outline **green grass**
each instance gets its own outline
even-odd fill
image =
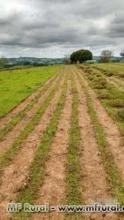
[[[31,165],[30,170],[29,177],[30,177],[26,187],[21,191],[17,200],[23,204],[27,202],[32,204],[37,197],[38,193],[40,188],[43,183],[44,177],[45,165],[48,158],[48,153],[50,149],[50,147],[54,139],[57,128],[58,123],[62,110],[64,107],[66,99],[67,86],[66,82],[63,87],[63,89],[55,110],[48,126],[42,138],[41,139],[40,145],[39,145],[35,154],[34,159]],[[19,215],[22,218],[26,217],[31,214],[28,213],[20,212]]]
[[[66,172],[66,179],[67,187],[66,191],[67,197],[67,204],[80,204],[81,200],[80,183],[80,166],[79,159],[80,141],[80,131],[78,119],[78,111],[79,99],[76,88],[74,83],[73,81],[73,85],[72,92],[73,94],[72,107],[71,124],[69,141],[68,154]]]
[[[108,76],[112,76],[112,75],[122,78],[124,77],[124,63],[108,63],[104,64],[102,63],[100,64],[95,64],[91,65],[91,66],[100,70],[103,70],[106,75]]]
[[[39,122],[46,109],[49,105],[49,104],[56,92],[57,86],[60,79],[56,82],[56,83],[54,87],[51,91],[49,95],[45,100],[41,108],[41,105],[40,107],[36,113],[26,127],[21,131],[19,135],[15,140],[13,143],[5,153],[5,154],[0,157],[0,176],[2,175],[3,169],[9,165],[12,159],[17,153],[21,147],[23,143],[28,136],[33,130],[35,127]]]
[[[106,137],[104,133],[104,130],[99,121],[95,110],[93,106],[93,102],[89,94],[88,89],[84,84],[83,80],[80,76],[79,79],[81,83],[82,88],[84,91],[87,98],[87,103],[88,109],[91,119],[94,128],[97,144],[98,142],[99,151],[100,149],[102,161],[105,168],[107,174],[107,178],[110,184],[111,188],[112,195],[116,198],[117,198],[121,205],[124,205],[124,189],[123,182],[120,175],[119,171],[114,161],[113,155],[112,154],[109,148],[109,146],[107,142]]]
[[[24,69],[7,71],[0,71],[0,117],[4,116],[6,114],[11,110],[19,103],[28,96],[38,87],[43,83],[49,78],[53,76],[58,68],[61,68],[59,67],[54,66],[50,67],[41,67]]]
[[[119,129],[122,136],[124,136],[124,119],[122,116],[122,114],[124,110],[124,91],[120,90],[112,84],[108,82],[102,73],[98,72],[93,69],[89,67],[83,67],[85,68],[84,71],[85,77],[87,77],[89,84],[95,91],[102,104],[105,108],[106,110],[112,118],[116,123]]]
[[[53,80],[55,80],[55,78],[53,78],[51,82],[50,80],[50,82],[42,88],[40,90],[36,96],[35,94],[35,96],[26,106],[26,107],[19,112],[14,116],[12,118],[4,127],[0,129],[0,141],[3,141],[5,137],[14,127],[15,126],[26,116],[27,112],[31,110],[34,104],[37,103],[37,102],[42,95],[47,91],[50,85]]]

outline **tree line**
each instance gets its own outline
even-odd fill
[[[82,63],[86,61],[90,61],[93,60],[93,55],[91,51],[90,50],[82,49],[80,50],[74,51],[70,56],[66,56],[64,59],[64,63],[66,64],[71,63]],[[101,53],[100,58],[100,62],[110,62],[113,56],[113,54],[111,50],[103,50]],[[0,68],[8,67],[8,59],[4,57],[1,57],[0,60]],[[123,49],[120,53],[120,55],[123,59],[124,57],[124,51]],[[26,61],[24,61],[26,62],[22,64],[24,65],[30,65],[30,63]],[[34,66],[38,66],[37,62],[36,65],[34,63]],[[41,65],[40,63],[39,66],[40,65]]]
[[[86,61],[89,61],[93,59],[93,55],[91,51],[90,50],[82,49],[80,50],[74,51],[70,56],[66,56],[65,59],[65,63],[82,63]],[[111,50],[103,50],[101,53],[100,58],[100,62],[110,62],[113,56],[113,54]],[[123,59],[124,57],[124,51],[123,49],[120,53],[120,55]]]

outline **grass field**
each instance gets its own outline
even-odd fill
[[[107,72],[109,76],[110,72],[112,74],[118,77],[119,77],[123,78],[124,76],[124,63],[109,63],[105,64],[101,63],[102,64],[93,64],[92,66],[100,69],[105,71],[107,75]]]
[[[124,130],[123,105],[124,93],[123,88],[115,83],[108,81],[110,77],[101,70],[101,63],[99,69],[92,65],[68,65],[56,67],[36,68],[24,70],[15,70],[12,77],[10,72],[2,73],[3,84],[1,80],[1,90],[6,85],[8,89],[8,96],[7,91],[2,90],[1,96],[5,93],[9,100],[9,91],[12,89],[11,84],[15,84],[14,90],[19,93],[19,87],[25,92],[23,97],[18,95],[18,102],[15,102],[16,107],[10,111],[14,100],[10,100],[11,108],[8,109],[9,113],[4,109],[7,114],[0,119],[0,214],[2,219],[29,219],[76,220],[88,220],[92,219],[99,220],[109,219],[116,220],[123,220],[123,213],[119,214],[115,212],[109,213],[61,213],[56,212],[40,213],[34,213],[24,212],[23,209],[16,213],[10,213],[6,211],[8,202],[18,202],[24,205],[25,203],[38,204],[61,205],[61,204],[78,205],[82,204],[89,205],[93,203],[114,203],[116,200],[121,206],[124,205],[124,147],[123,140]],[[27,85],[31,87],[30,92],[27,89]],[[13,99],[13,91],[11,91],[11,99]],[[21,103],[20,100],[27,96]],[[6,101],[1,98],[1,103]],[[6,74],[5,79],[4,83],[4,74]],[[27,97],[30,93],[32,95]]]
[[[53,76],[57,67],[40,67],[38,68],[30,68],[19,70],[1,71],[0,74],[0,117],[3,116],[13,108],[21,101],[28,96],[38,87],[42,84],[49,78]]]

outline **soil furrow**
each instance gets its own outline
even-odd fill
[[[79,122],[81,134],[81,145],[82,145],[80,161],[82,169],[82,198],[86,204],[90,204],[98,202],[101,203],[105,202],[106,203],[111,200],[111,196],[109,192],[109,187],[106,180],[106,174],[101,161],[100,154],[96,141],[94,132],[90,117],[88,113],[87,102],[84,92],[82,90],[80,83],[76,80],[77,88],[79,96],[80,103],[79,106]],[[114,220],[114,219],[118,219],[116,215],[114,213],[113,215],[107,214],[103,215],[99,213],[95,214],[87,214],[86,216],[92,219],[98,220],[103,219],[110,219],[110,217]]]
[[[2,182],[0,188],[0,198],[1,216],[5,217],[6,215],[6,219],[9,219],[9,214],[6,213],[5,207],[6,207],[8,202],[10,202],[15,201],[18,193],[26,184],[28,180],[28,178],[29,168],[34,156],[36,150],[38,145],[40,142],[41,137],[47,126],[48,125],[54,111],[56,107],[59,97],[61,93],[61,87],[63,83],[62,79],[61,84],[54,97],[50,103],[38,125],[39,126],[36,126],[33,132],[31,132],[27,139],[24,143],[20,151],[15,158],[11,161],[11,165],[10,165],[4,170],[2,178]]]
[[[114,157],[114,159],[119,169],[121,175],[124,181],[124,147],[123,145],[121,136],[117,127],[113,120],[110,117],[103,106],[102,105],[98,99],[95,93],[89,86],[87,81],[83,79],[85,83],[85,84],[89,90],[90,95],[93,101],[94,110],[95,108],[99,121],[103,127],[106,137],[108,143],[111,151]]]
[[[34,203],[39,204],[43,204],[48,203],[51,205],[56,205],[61,203],[64,198],[65,190],[65,170],[66,160],[68,145],[68,139],[70,126],[70,122],[72,101],[72,97],[70,85],[67,92],[66,103],[62,113],[60,116],[60,119],[53,143],[51,147],[51,150],[49,154],[49,159],[46,166],[44,181],[43,186],[41,187],[37,201]],[[62,215],[57,213],[51,213],[46,215],[40,214],[34,214],[31,219],[37,219],[41,217],[45,219],[49,219],[47,218],[54,219],[62,219]]]
[[[42,92],[42,89],[51,82],[53,81],[56,76],[54,76],[49,79],[43,84],[38,88],[37,88],[35,92],[34,92],[29,96],[25,98],[25,99],[20,102],[20,104],[19,104],[6,115],[4,117],[0,118],[0,128],[1,128],[6,124],[18,113],[24,109],[27,105],[29,103],[38,95],[38,93]]]
[[[2,155],[9,147],[13,142],[14,141],[16,137],[18,137],[19,134],[29,122],[32,118],[33,116],[37,111],[40,105],[41,107],[42,105],[52,89],[58,79],[59,78],[57,78],[47,91],[46,90],[45,94],[41,95],[41,96],[38,101],[26,115],[13,129],[4,139],[4,141],[1,141],[0,144],[0,155]]]

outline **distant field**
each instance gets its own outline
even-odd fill
[[[40,84],[45,82],[46,80],[54,75],[58,67],[39,67],[37,68],[32,68],[16,70],[6,71],[1,71],[0,74],[0,117],[5,115],[7,113],[21,101],[26,97],[32,93]]]
[[[95,67],[100,68],[106,71],[108,71],[114,74],[115,76],[124,77],[124,63],[110,63],[102,64],[104,63],[100,64],[94,64],[91,66]]]

